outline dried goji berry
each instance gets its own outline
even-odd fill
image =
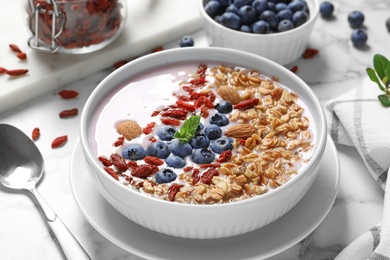
[[[171,118],[160,118],[161,122],[166,125],[174,126],[178,126],[182,124],[181,123],[179,120]]]
[[[176,183],[172,183],[168,190],[168,198],[170,201],[174,201],[175,199],[176,194],[177,194],[182,186]]]
[[[203,118],[207,118],[209,116],[209,112],[208,108],[204,105],[203,104],[200,108],[200,113]]]
[[[185,102],[181,100],[177,100],[176,102],[176,106],[177,104],[178,106],[187,110],[191,112],[194,112],[196,108],[195,107],[194,105],[187,102]]]
[[[293,73],[296,73],[298,70],[298,66],[296,65],[294,66],[290,69]]]
[[[107,167],[112,166],[112,162],[107,158],[103,156],[99,156],[98,158],[101,163],[105,166]]]
[[[70,99],[75,98],[80,94],[77,91],[73,90],[62,90],[57,93],[64,99]]]
[[[118,174],[113,169],[109,167],[104,167],[104,170],[111,175],[114,179],[119,180]]]
[[[151,133],[152,132],[154,127],[156,124],[155,122],[151,122],[147,124],[145,128],[143,128],[143,133],[147,135]]]
[[[165,163],[164,162],[164,161],[157,157],[153,156],[146,156],[143,160],[147,163],[152,165],[156,165],[159,166]]]
[[[131,175],[135,177],[139,177],[142,178],[147,177],[157,172],[158,172],[159,168],[155,165],[145,164],[141,165],[140,165],[134,169],[133,170],[131,174]]]
[[[51,147],[54,148],[56,148],[62,146],[66,142],[68,138],[67,135],[62,135],[64,136],[60,136],[56,138],[52,141]]]
[[[257,98],[252,98],[250,99],[249,99],[242,101],[232,107],[235,109],[246,110],[252,108],[259,103],[259,99]]]
[[[10,76],[20,76],[25,74],[28,73],[29,70],[27,69],[16,69],[12,70],[7,70],[4,72]]]
[[[157,141],[157,139],[156,138],[152,136],[152,137],[149,138],[149,142],[151,142],[152,143]]]
[[[7,70],[5,68],[1,67],[0,68],[0,74],[5,73],[6,73]]]
[[[128,169],[128,166],[126,161],[123,157],[116,153],[112,153],[110,157],[111,161],[113,164],[119,171],[124,172]]]
[[[304,59],[308,59],[312,58],[318,54],[319,52],[319,50],[310,48],[307,48],[303,54],[302,57]]]
[[[115,141],[113,145],[116,147],[117,147],[121,146],[124,142],[125,139],[124,136],[119,136],[116,141]]]
[[[32,134],[32,140],[34,140],[34,141],[38,139],[40,135],[40,129],[37,127],[33,129]]]
[[[17,54],[17,58],[19,58],[21,60],[26,60],[27,58],[27,57],[26,53],[22,52]]]
[[[186,111],[183,109],[170,109],[166,111],[163,111],[161,114],[161,116],[165,117],[169,117],[174,118],[181,120],[185,120],[187,117],[187,111]]]
[[[199,182],[200,178],[200,174],[199,176],[200,170],[196,168],[194,168],[192,172],[192,175],[191,175],[193,179],[192,184],[194,185]]]
[[[208,82],[204,79],[206,78],[197,78],[190,80],[190,84],[192,84],[193,86],[197,86],[196,87],[205,85],[206,82]]]
[[[201,175],[200,182],[206,184],[210,184],[212,180],[213,177],[219,175],[219,174],[218,170],[214,168],[210,168]]]
[[[207,69],[207,65],[205,64],[200,64],[198,67],[198,72],[197,70],[198,75],[202,78],[205,78],[206,71]]]
[[[124,60],[120,60],[122,61],[119,61],[113,64],[113,68],[117,69],[118,68],[119,68],[124,65],[128,63],[128,61]]]
[[[134,169],[138,167],[138,166],[137,162],[133,161],[129,161],[127,164],[129,168]]]
[[[192,94],[195,90],[190,86],[186,85],[184,85],[183,84],[182,89],[188,93],[188,94]]]
[[[217,160],[218,163],[222,163],[225,162],[230,161],[230,160],[232,156],[232,151],[230,150],[226,150],[222,152]]]
[[[64,110],[59,113],[59,117],[62,118],[70,117],[75,116],[78,114],[78,109],[76,108],[75,108],[68,110]]]
[[[165,49],[161,46],[157,47],[151,50],[152,53],[158,52],[163,50]]]
[[[9,46],[12,50],[13,51],[19,53],[21,53],[22,52],[19,47],[15,44],[9,44]]]
[[[204,164],[200,165],[200,168],[219,168],[221,166],[220,163],[211,163],[209,164]]]

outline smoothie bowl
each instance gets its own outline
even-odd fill
[[[118,211],[131,220],[147,228],[164,234],[187,238],[217,238],[233,236],[252,231],[266,225],[282,216],[298,203],[308,190],[316,177],[326,144],[326,126],[324,113],[314,93],[302,80],[293,73],[272,61],[243,51],[215,47],[211,48],[187,48],[162,51],[135,60],[112,73],[99,84],[87,101],[81,116],[80,141],[89,169],[91,179],[104,198]]]

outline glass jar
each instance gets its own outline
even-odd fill
[[[31,48],[46,52],[55,53],[57,52],[74,54],[89,53],[100,49],[106,46],[115,40],[121,32],[125,23],[126,15],[126,0],[29,0],[26,6],[28,26],[32,34],[28,40],[28,44]]]

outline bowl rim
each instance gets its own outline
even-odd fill
[[[239,205],[251,204],[257,201],[265,200],[269,197],[274,197],[276,192],[280,193],[287,189],[305,175],[317,164],[321,163],[322,157],[326,146],[327,132],[326,119],[324,110],[312,89],[299,77],[294,73],[281,65],[267,58],[244,51],[234,49],[218,47],[193,47],[191,48],[182,48],[170,49],[145,55],[130,62],[112,72],[101,81],[93,91],[88,98],[81,113],[79,130],[80,138],[80,143],[86,160],[93,166],[95,174],[98,174],[120,189],[129,192],[143,200],[147,199],[156,203],[163,204],[169,207],[208,209],[236,207]],[[106,83],[129,70],[133,67],[146,62],[149,63],[157,59],[161,61],[148,69],[152,70],[167,64],[171,64],[183,62],[189,62],[200,61],[196,55],[200,53],[206,53],[213,52],[209,61],[218,60],[217,62],[223,62],[219,60],[229,55],[242,56],[243,58],[255,60],[264,67],[270,66],[278,70],[297,82],[305,91],[309,95],[310,99],[318,110],[319,118],[317,119],[319,127],[316,127],[316,132],[318,136],[317,142],[310,160],[304,169],[284,184],[271,192],[269,192],[244,200],[219,204],[202,204],[174,203],[143,194],[124,185],[106,173],[98,160],[97,156],[94,156],[89,144],[88,131],[89,124],[93,114],[94,103],[98,102],[111,91],[119,87],[118,85],[112,86],[109,89],[103,96],[99,98],[99,92],[106,91]],[[180,60],[170,60],[171,54],[180,55]],[[136,73],[126,77],[127,81],[138,74]],[[186,59],[187,55],[192,55],[190,60]],[[98,182],[102,185],[99,177]]]
[[[199,0],[199,10],[203,18],[211,24],[216,27],[220,30],[222,30],[227,33],[232,33],[236,37],[252,37],[256,38],[263,37],[267,38],[274,37],[282,37],[290,35],[288,34],[293,34],[308,27],[311,23],[316,21],[316,20],[319,15],[319,0],[306,0],[304,1],[313,3],[313,8],[311,9],[309,8],[310,13],[309,16],[309,20],[303,24],[290,30],[283,32],[279,32],[267,34],[261,34],[249,33],[231,29],[222,25],[217,22],[205,12],[204,5],[205,2],[211,0]]]

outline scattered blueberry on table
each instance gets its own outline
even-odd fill
[[[348,14],[348,21],[351,27],[355,29],[358,28],[362,27],[363,23],[365,18],[363,13],[359,11],[353,11]]]
[[[362,30],[360,29],[354,29],[351,35],[351,40],[354,46],[357,47],[361,47],[365,46],[368,38],[367,34]]]
[[[320,12],[321,16],[325,18],[329,18],[333,16],[334,9],[334,5],[330,2],[329,1],[325,1],[320,4]]]
[[[190,47],[194,46],[194,39],[190,36],[186,36],[182,37],[182,38],[179,43],[180,47]]]

